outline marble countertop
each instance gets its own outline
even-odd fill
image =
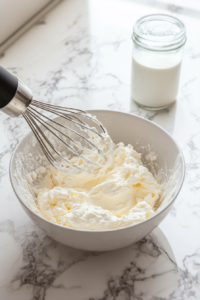
[[[12,189],[9,179],[9,160],[14,149],[24,135],[29,129],[22,117],[15,119],[0,113],[0,199],[1,203],[0,216],[0,300],[52,300],[56,299],[87,300],[200,300],[200,94],[199,89],[200,81],[200,10],[157,1],[105,0],[66,0],[60,4],[10,47],[0,59],[0,64],[14,73],[33,90],[35,98],[55,104],[70,106],[82,109],[106,109],[124,111],[144,117],[160,125],[171,134],[183,150],[186,163],[186,176],[184,185],[172,210],[158,228],[141,241],[124,249],[102,253],[91,253],[68,248],[52,240],[34,225],[22,209]],[[131,101],[130,92],[131,58],[132,45],[131,36],[133,26],[136,20],[144,14],[161,13],[174,15],[185,23],[188,38],[185,48],[179,93],[177,102],[169,108],[158,112],[144,110]]]

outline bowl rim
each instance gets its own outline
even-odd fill
[[[12,167],[14,159],[15,153],[16,153],[18,148],[23,141],[32,131],[28,132],[16,146],[13,153],[12,154],[9,165],[9,176],[12,187],[13,190],[15,194],[22,206],[26,208],[33,214],[38,218],[46,222],[61,228],[77,232],[84,232],[93,234],[94,233],[106,233],[119,231],[129,229],[133,227],[138,226],[136,227],[142,226],[146,223],[158,216],[166,210],[175,200],[180,192],[181,188],[182,188],[185,177],[185,161],[182,150],[181,149],[177,143],[169,133],[164,129],[160,126],[153,122],[145,118],[136,115],[131,113],[122,112],[113,110],[93,109],[89,110],[87,110],[87,112],[95,114],[95,112],[105,112],[129,115],[132,117],[140,119],[158,128],[162,131],[171,139],[172,139],[179,151],[182,161],[183,165],[183,169],[182,176],[178,189],[176,193],[172,198],[172,199],[162,210],[158,212],[154,215],[147,219],[141,222],[136,223],[125,227],[115,228],[117,229],[96,230],[92,230],[78,229],[72,228],[54,223],[44,218],[32,210],[20,197],[20,196],[14,187],[14,175],[10,174],[12,173]]]

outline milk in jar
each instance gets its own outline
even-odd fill
[[[150,109],[162,109],[167,107],[175,101],[177,96],[179,83],[183,50],[183,46],[186,40],[185,33],[185,29],[183,23],[177,19],[166,15],[151,15],[138,20],[134,28],[133,39],[132,73],[131,84],[131,91],[133,100],[141,106]]]

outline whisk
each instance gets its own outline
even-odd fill
[[[2,111],[10,116],[15,117],[22,115],[30,127],[40,145],[45,156],[53,167],[64,172],[68,172],[70,168],[66,168],[66,164],[73,169],[74,168],[83,171],[83,169],[78,165],[72,163],[68,158],[63,156],[59,150],[55,148],[54,143],[48,137],[47,131],[49,132],[75,156],[79,157],[87,163],[94,166],[98,164],[84,155],[82,150],[86,150],[94,154],[94,150],[102,157],[106,160],[104,153],[92,140],[81,134],[79,128],[83,131],[88,131],[97,136],[104,141],[105,136],[104,134],[108,132],[97,118],[85,111],[73,108],[63,107],[48,104],[33,100],[33,96],[31,90],[22,82],[16,77],[0,66],[0,108]],[[68,126],[61,121],[55,120],[41,113],[41,110],[51,113],[63,119],[73,123],[73,127]],[[98,126],[94,127],[91,127],[79,117],[88,119]],[[98,131],[96,127],[100,127],[100,132]],[[74,137],[70,136],[70,132]],[[63,161],[67,164],[62,163]]]

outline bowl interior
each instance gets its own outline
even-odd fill
[[[184,161],[182,153],[180,149],[170,135],[161,128],[148,120],[129,114],[119,112],[102,110],[92,110],[89,112],[96,116],[103,123],[112,139],[116,143],[123,142],[125,145],[132,144],[135,150],[142,154],[142,160],[144,164],[153,174],[159,182],[163,184],[163,191],[157,211],[160,211],[174,200],[182,185],[184,178]],[[39,145],[34,141],[35,139],[31,131],[19,144],[16,149],[11,160],[10,169],[10,177],[15,192],[20,201],[30,208],[33,208],[35,199],[29,183],[28,183],[26,174],[32,170],[28,160],[30,156],[38,156],[42,153]],[[40,167],[40,159],[35,164]],[[28,162],[23,165],[23,159]]]

